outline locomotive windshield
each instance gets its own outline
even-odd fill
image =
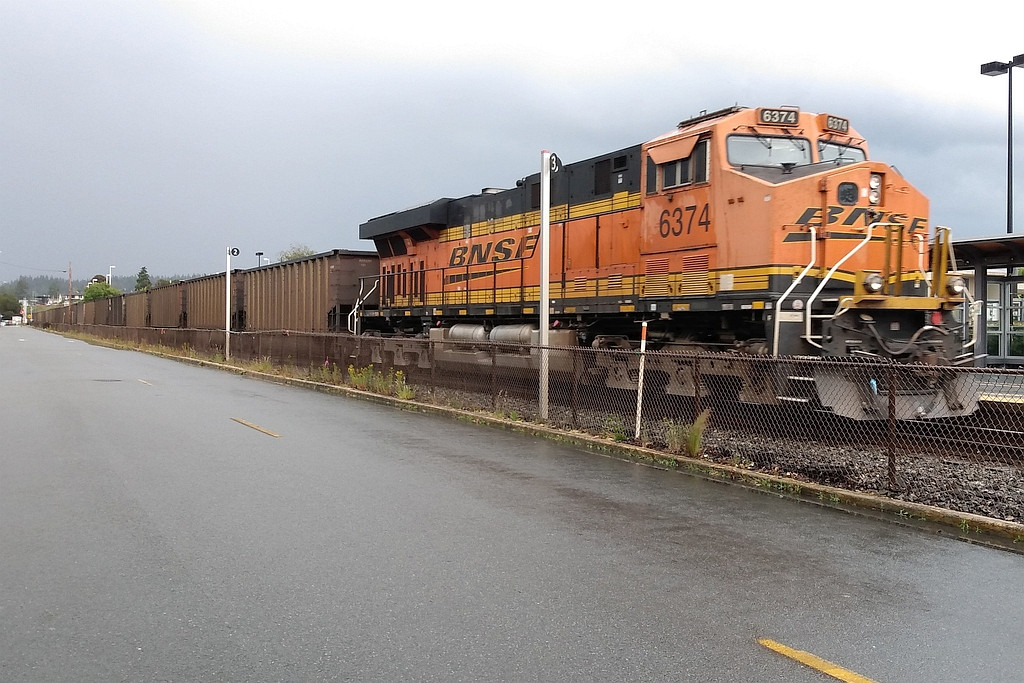
[[[762,166],[775,167],[784,166],[797,167],[809,165],[816,161],[812,157],[812,145],[807,138],[788,136],[741,135],[730,135],[727,141],[728,162],[733,166]],[[823,162],[856,163],[866,160],[866,154],[862,148],[852,145],[844,145],[831,140],[822,139],[817,142],[819,160]]]
[[[798,166],[813,164],[812,145],[808,139],[789,136],[741,135],[730,135],[727,140],[728,163],[735,166],[749,165],[768,166],[779,166],[784,164]]]
[[[848,145],[843,145],[828,141],[823,140],[819,140],[818,145],[821,161],[836,161],[850,163],[865,161],[866,157],[864,150],[859,147]]]

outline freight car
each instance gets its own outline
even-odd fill
[[[341,332],[345,330],[348,316],[357,297],[360,279],[378,272],[378,255],[371,251],[337,249],[312,256],[231,273],[231,329],[235,332],[285,330],[308,332]],[[141,328],[184,328],[208,330],[224,330],[226,274],[221,273],[184,280],[139,292],[40,311],[37,324],[108,325]],[[363,296],[364,305],[375,306],[375,298]]]
[[[231,276],[232,292],[231,328],[235,331],[250,331],[292,330],[306,332],[335,332],[344,331],[348,314],[356,298],[360,278],[375,274],[378,268],[378,259],[374,252],[336,249],[332,251],[248,270],[233,271]],[[223,329],[225,324],[225,274],[220,274],[183,281],[181,285],[182,326],[198,329]]]
[[[550,272],[540,273],[540,173],[520,179],[511,189],[486,189],[469,197],[447,198],[369,220],[359,227],[359,237],[374,241],[381,268],[362,288],[379,294],[379,308],[356,306],[360,330],[390,336],[395,362],[423,363],[406,352],[402,339],[423,336],[439,344],[435,357],[441,362],[473,364],[481,357],[473,345],[502,340],[536,341],[541,276],[550,282],[551,344],[602,349],[636,349],[641,321],[646,322],[653,348],[729,352],[737,356],[857,358],[919,366],[917,386],[890,391],[882,374],[858,364],[823,364],[812,372],[778,363],[770,378],[752,376],[750,363],[713,362],[702,371],[732,375],[742,384],[741,398],[762,403],[806,402],[822,405],[853,418],[874,418],[892,395],[900,417],[938,417],[971,413],[977,406],[960,373],[941,373],[941,367],[973,363],[963,311],[967,294],[963,278],[950,270],[950,230],[929,226],[927,199],[893,167],[869,158],[867,143],[844,117],[789,108],[728,108],[685,120],[664,136],[562,167],[551,179]],[[609,366],[589,374],[588,381],[629,389],[629,376]],[[665,392],[686,395],[699,390],[666,365]]]

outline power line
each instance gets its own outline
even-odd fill
[[[24,270],[30,270],[39,272],[54,273],[67,273],[66,269],[62,270],[37,268],[6,262],[0,261],[0,265],[7,266]]]

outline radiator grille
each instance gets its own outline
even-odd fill
[[[683,257],[679,294],[684,295],[704,295],[708,293],[708,275],[709,261],[707,253]]]
[[[669,265],[667,259],[652,259],[645,262],[645,285],[644,296],[667,296],[671,294],[669,282]]]

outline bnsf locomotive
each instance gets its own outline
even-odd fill
[[[550,177],[550,271],[540,273],[540,173],[525,177],[509,189],[485,189],[479,194],[434,202],[369,220],[358,228],[360,237],[373,240],[380,258],[380,274],[363,283],[363,291],[379,298],[379,308],[356,307],[353,328],[393,338],[397,358],[403,358],[401,338],[428,336],[443,346],[438,359],[474,361],[473,343],[536,340],[541,277],[550,281],[551,345],[617,349],[636,348],[643,320],[654,348],[791,358],[830,357],[865,361],[823,364],[812,370],[781,369],[768,382],[745,369],[721,370],[741,378],[745,398],[766,403],[812,399],[852,417],[874,417],[886,388],[872,362],[921,365],[919,389],[900,391],[899,412],[908,416],[932,417],[970,413],[977,406],[955,373],[942,373],[940,368],[973,362],[960,314],[966,295],[964,280],[950,271],[950,231],[928,225],[928,200],[890,165],[869,159],[867,144],[843,117],[782,108],[733,107],[682,121],[668,135],[563,167]],[[666,392],[686,395],[698,390],[666,370]],[[598,380],[608,385],[636,386],[610,369]],[[842,408],[839,396],[860,396],[852,408]]]

